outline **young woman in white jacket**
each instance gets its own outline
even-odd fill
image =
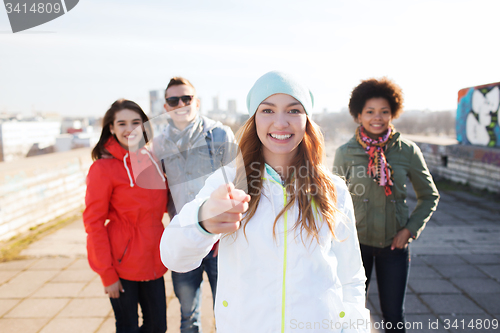
[[[251,117],[237,134],[242,159],[232,165],[221,168],[209,177],[196,199],[186,205],[165,230],[160,245],[161,258],[166,267],[174,271],[185,272],[197,267],[219,239],[219,273],[215,310],[218,333],[335,332],[370,332],[369,314],[365,307],[365,278],[356,231],[352,202],[344,181],[330,173],[323,164],[324,142],[319,128],[309,117],[313,107],[313,96],[309,89],[286,73],[272,71],[258,79],[248,94],[247,105]]]

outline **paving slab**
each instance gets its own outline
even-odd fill
[[[71,263],[75,261],[73,258],[53,257],[51,258],[42,258],[38,260],[32,265],[29,268],[29,270],[59,270],[67,268]]]
[[[488,276],[473,266],[471,265],[444,266],[438,266],[433,267],[442,275],[447,278],[488,278]]]
[[[422,314],[431,313],[431,310],[415,295],[411,295],[407,294],[405,298],[405,313],[410,314]]]
[[[418,240],[412,242],[412,252],[416,254],[427,254],[431,255],[442,254],[463,254],[482,253],[486,254],[495,253],[500,253],[500,242],[497,240],[500,239],[500,225],[492,225],[488,227],[468,226],[462,226],[455,224],[448,226],[426,226]]]
[[[427,266],[426,265],[428,264],[423,260],[423,256],[419,256],[412,254],[410,258],[411,263],[411,267]]]
[[[27,268],[35,262],[38,260],[34,259],[25,259],[23,260],[16,260],[5,262],[1,262],[0,265],[0,271],[12,270],[17,271],[21,271]]]
[[[495,242],[492,242],[491,245],[483,244],[484,245],[474,246],[470,246],[470,253],[475,254],[494,253],[500,254],[500,249],[499,249],[495,246],[499,243]]]
[[[8,282],[8,284],[25,284],[29,283],[34,284],[41,285],[50,280],[60,273],[60,270],[55,270],[33,271],[28,270],[21,272]]]
[[[22,299],[28,297],[36,291],[41,285],[35,284],[17,284],[7,283],[0,286],[0,300],[8,298],[15,298]]]
[[[7,270],[5,271],[0,271],[0,285],[9,281],[10,280],[20,272],[16,270]]]
[[[85,286],[85,283],[76,283],[73,282],[69,283],[46,283],[31,296],[34,298],[61,298],[76,297],[82,290]]]
[[[420,295],[421,298],[435,314],[484,314],[484,311],[475,304],[469,299],[462,295]]]
[[[379,315],[382,313],[380,307],[379,295],[377,294],[369,294],[368,297],[367,307],[368,307],[371,313]]]
[[[456,288],[453,284],[446,280],[442,279],[437,279],[430,281],[427,279],[413,279],[409,281],[409,288],[413,290],[416,294],[459,294],[462,292]]]
[[[46,281],[50,279],[58,273],[58,271],[23,271],[17,275],[12,279],[8,282],[0,286],[0,299],[7,298],[23,298],[27,297],[33,293],[43,285]]]
[[[500,295],[499,293],[477,294],[471,293],[473,294],[469,294],[469,295],[472,299],[478,303],[489,313],[494,315],[496,314],[500,314]]]
[[[440,274],[435,271],[435,270],[428,266],[418,266],[416,267],[411,267],[409,277],[410,281],[416,279],[439,279],[441,278]]]
[[[97,333],[112,333],[116,332],[115,327],[115,321],[114,317],[108,316],[104,321],[96,332]],[[167,324],[167,332],[170,332],[170,327],[168,327],[168,322]]]
[[[99,277],[86,284],[85,286],[79,294],[78,296],[81,298],[91,297],[93,298],[100,297],[108,299],[108,298],[104,291],[104,288]]]
[[[450,217],[444,218],[437,218],[436,223],[437,226],[467,226],[470,224],[468,224],[464,221],[458,220],[456,219],[458,218],[449,216]]]
[[[68,270],[74,270],[89,269],[89,265],[88,260],[87,258],[78,258],[74,260],[73,263],[66,268]]]
[[[500,281],[500,264],[496,264],[498,265],[479,265],[477,266],[479,269],[490,277],[497,280],[498,281]]]
[[[20,302],[21,302],[21,299],[1,299],[0,302],[0,317],[1,317],[6,313],[10,311]]]
[[[500,255],[496,254],[487,254],[477,255],[471,254],[469,255],[461,255],[461,257],[469,263],[472,264],[476,265],[487,264],[495,264],[500,265]]]
[[[378,286],[377,281],[372,279],[371,281],[370,279],[369,291],[368,289],[368,294],[374,294],[378,295],[379,294],[378,290]]]
[[[88,282],[94,280],[98,275],[94,272],[89,269],[85,270],[66,270],[62,271],[56,276],[50,281],[52,282]]]
[[[0,318],[0,327],[2,328],[2,332],[9,333],[37,333],[49,322],[49,318]]]
[[[451,279],[450,281],[459,288],[463,290],[468,294],[475,293],[496,293],[500,295],[500,284],[494,280],[490,279],[476,278],[466,278],[460,279]]]
[[[104,321],[102,318],[55,318],[48,323],[40,332],[41,333],[69,332],[74,333],[91,333],[95,332]]]
[[[452,265],[468,264],[467,262],[458,256],[449,256],[443,255],[439,256],[433,255],[426,255],[428,256],[423,256],[421,257],[423,261],[429,265],[433,266]]]
[[[11,311],[4,315],[5,318],[51,318],[55,316],[63,307],[67,305],[70,299],[66,298],[67,299],[26,299],[17,304]]]
[[[97,317],[107,317],[112,310],[109,299],[105,298],[77,298],[71,300],[67,305],[57,316],[57,318],[63,318],[74,317],[78,318]]]
[[[53,256],[76,257],[86,257],[86,235],[84,231],[83,221],[78,220],[36,242],[21,252],[22,256],[38,257]]]

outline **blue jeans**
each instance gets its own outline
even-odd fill
[[[378,287],[380,304],[383,318],[385,323],[385,332],[406,332],[404,325],[405,321],[404,314],[404,304],[410,265],[410,255],[409,246],[405,249],[397,249],[391,250],[390,246],[385,248],[378,248],[360,244],[361,253],[366,276],[366,294],[368,292],[373,265],[375,265]]]
[[[197,333],[202,332],[200,317],[201,293],[201,286],[203,278],[203,270],[207,273],[212,292],[214,305],[215,304],[215,300],[217,280],[217,257],[213,257],[213,250],[202,260],[201,266],[189,272],[183,273],[172,272],[172,280],[175,294],[179,300],[181,308],[181,333]]]
[[[162,277],[158,279],[149,281],[133,281],[120,279],[123,288],[125,292],[120,292],[120,298],[110,298],[111,304],[113,308],[115,316],[117,333],[165,333],[167,328],[166,315],[166,300],[164,278]],[[140,304],[143,317],[143,324],[140,328],[138,325],[138,304]]]

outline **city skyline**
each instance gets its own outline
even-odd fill
[[[166,86],[170,77],[181,74],[194,84],[206,110],[212,96],[219,95],[221,101],[235,99],[240,112],[246,111],[246,94],[257,78],[269,70],[285,70],[303,78],[315,95],[315,113],[341,110],[347,106],[351,89],[363,79],[387,75],[404,88],[406,110],[456,110],[457,93],[462,88],[499,81],[500,69],[487,60],[487,54],[497,54],[500,48],[492,39],[500,3],[494,0],[466,1],[443,0],[411,2],[392,1],[333,1],[319,0],[312,3],[276,1],[272,3],[260,0],[246,3],[236,3],[229,1],[174,3],[152,0],[139,3],[131,0],[87,0],[78,4],[70,13],[41,26],[15,34],[11,33],[6,11],[0,9],[0,111],[28,113],[32,111],[52,112],[75,116],[101,116],[115,99],[124,97],[136,101],[147,111],[149,103],[148,91]]]

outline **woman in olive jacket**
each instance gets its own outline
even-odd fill
[[[415,143],[401,136],[390,122],[402,113],[403,96],[400,87],[386,78],[364,80],[352,92],[349,104],[350,113],[359,125],[353,138],[337,149],[334,162],[334,172],[345,178],[353,199],[357,229],[366,277],[366,290],[368,291],[372,269],[375,264],[380,301],[386,331],[404,332],[404,302],[410,263],[409,242],[418,237],[437,206],[439,195],[421,152]],[[406,201],[406,181],[409,177],[418,199],[416,208],[410,215]]]

